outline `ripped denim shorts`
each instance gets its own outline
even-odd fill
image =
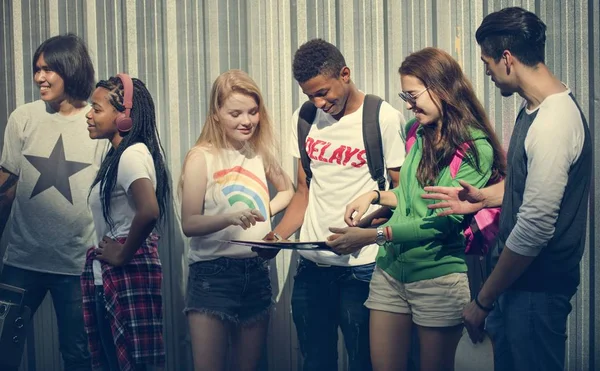
[[[224,257],[213,260],[196,262],[189,266],[185,313],[196,312],[212,315],[224,320],[238,324],[250,323],[263,318],[268,315],[271,304],[272,291],[269,274],[269,261],[259,257],[239,259]]]

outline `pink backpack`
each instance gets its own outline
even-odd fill
[[[489,251],[493,244],[499,231],[499,219],[501,208],[484,208],[473,215],[471,222],[464,230],[465,243],[465,253],[475,255],[485,255]],[[468,144],[464,143],[464,148],[457,150],[450,164],[450,173],[452,178],[455,179],[465,155],[465,150],[468,149]],[[407,153],[409,153],[416,140],[416,133],[420,124],[416,121],[411,126],[407,136],[405,148]],[[488,182],[487,186],[496,183],[498,180]]]

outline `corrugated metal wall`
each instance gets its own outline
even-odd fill
[[[293,175],[295,169],[287,147],[290,114],[304,99],[291,74],[291,61],[296,47],[311,38],[320,36],[339,46],[352,70],[354,80],[362,90],[383,96],[395,107],[404,109],[396,94],[399,89],[398,66],[407,54],[426,46],[440,46],[457,58],[470,78],[506,144],[519,103],[517,98],[503,99],[485,75],[473,34],[485,15],[503,7],[517,5],[536,12],[548,25],[547,61],[549,66],[574,92],[588,117],[596,143],[600,143],[600,134],[595,131],[595,120],[600,114],[600,56],[598,37],[600,33],[600,6],[597,0],[494,0],[199,0],[96,0],[0,0],[0,128],[3,133],[8,114],[18,105],[38,98],[32,83],[31,58],[36,47],[47,37],[66,32],[75,32],[87,40],[99,78],[105,78],[124,70],[146,82],[155,99],[161,134],[174,180],[178,177],[183,157],[198,136],[204,119],[211,83],[218,74],[230,68],[243,68],[257,81],[265,96],[277,129],[285,169]],[[165,324],[169,370],[191,370],[185,319],[181,313],[185,275],[185,244],[173,212],[160,250],[165,270]],[[600,258],[588,247],[584,258],[581,285],[569,323],[568,370],[596,370],[596,354],[600,354],[600,328],[595,311],[600,303],[596,287]],[[301,362],[288,304],[296,261],[290,253],[283,253],[277,257],[272,269],[276,306],[270,330],[268,360],[271,370],[296,370]],[[47,300],[35,318],[35,339],[29,348],[23,370],[60,370],[55,315]],[[600,196],[595,184],[600,177],[600,166],[596,165],[590,215],[589,246],[595,246]],[[340,359],[340,370],[345,369],[345,359]]]

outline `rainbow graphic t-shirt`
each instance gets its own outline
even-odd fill
[[[265,182],[253,173],[239,165],[235,167],[218,171],[213,174],[213,178],[216,183],[222,186],[221,190],[231,206],[237,203],[242,203],[252,209],[258,209],[263,216],[267,217],[267,208],[269,200],[268,188]]]
[[[223,150],[218,158],[214,151],[204,150],[208,176],[204,207],[204,215],[222,215],[239,212],[245,209],[256,209],[266,218],[266,222],[260,222],[245,231],[240,226],[230,226],[224,229],[205,236],[191,238],[189,258],[190,264],[199,261],[215,259],[222,256],[240,258],[251,257],[257,255],[248,247],[234,245],[222,242],[230,239],[260,240],[271,230],[269,205],[270,199],[263,162],[260,156],[249,157],[234,150]]]

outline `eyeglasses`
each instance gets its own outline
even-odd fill
[[[416,101],[418,97],[428,90],[428,88],[425,88],[425,89],[418,93],[414,95],[411,94],[403,91],[399,92],[398,94],[401,99],[406,102],[412,106],[416,106]]]

